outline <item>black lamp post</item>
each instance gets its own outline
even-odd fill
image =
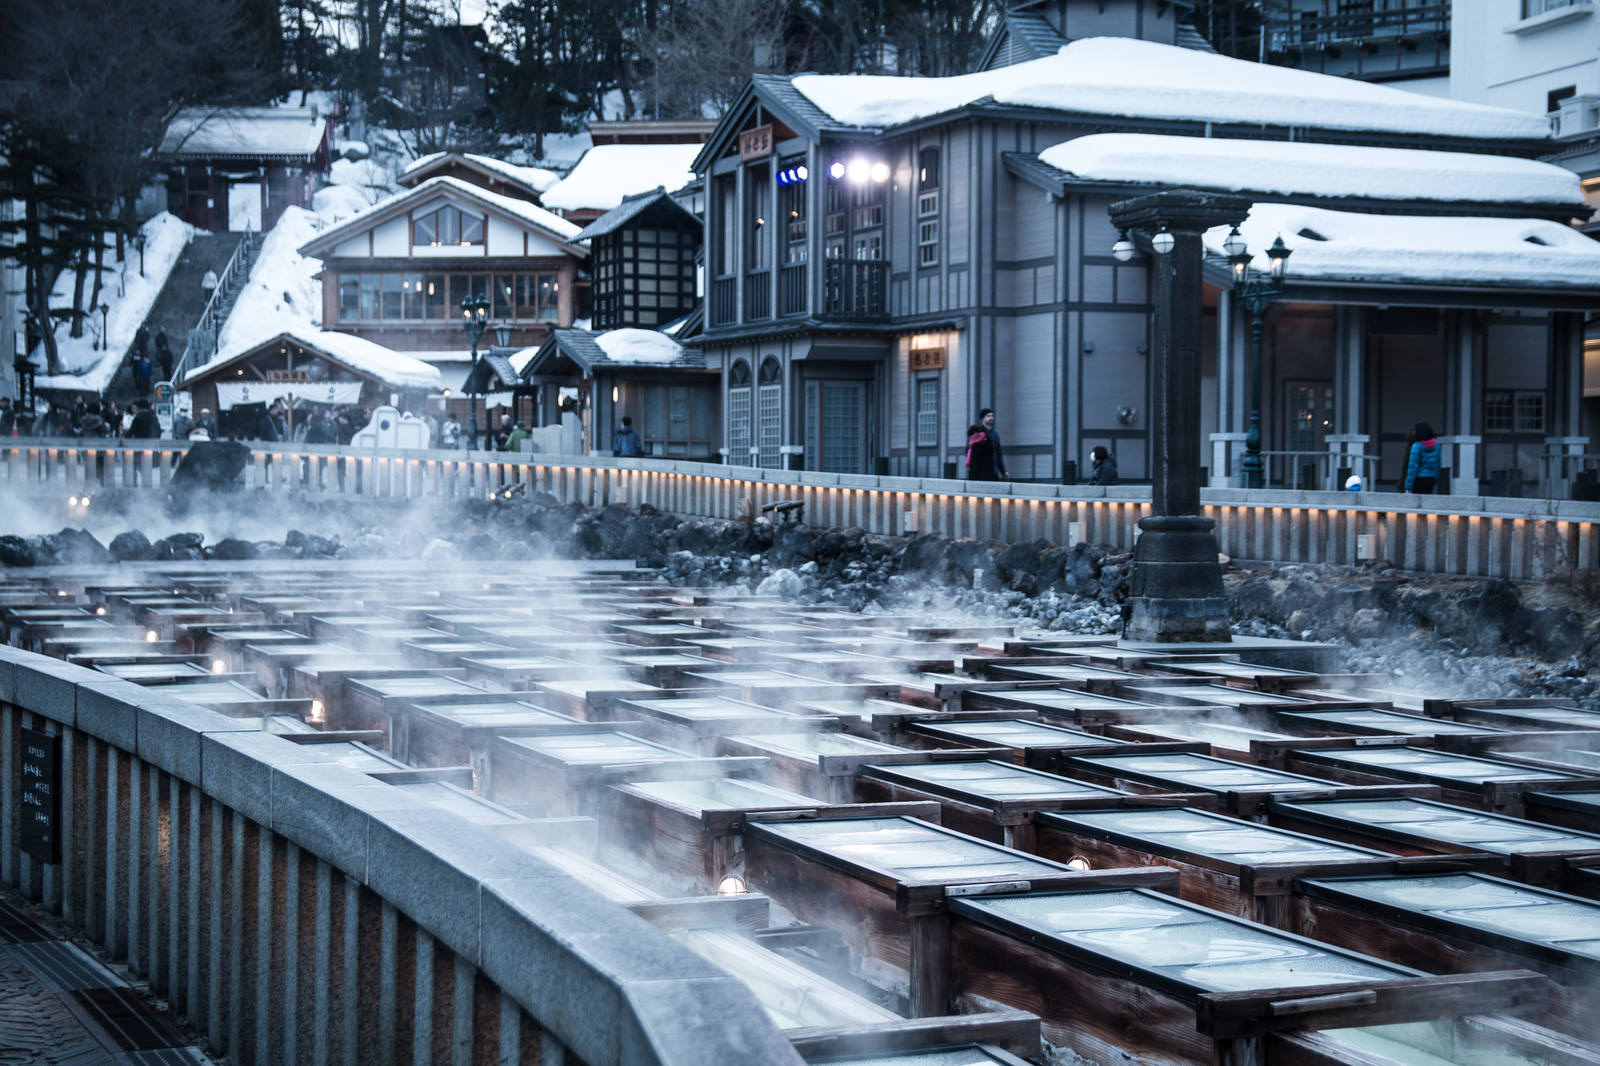
[[[478,399],[479,342],[487,326],[490,305],[482,292],[474,296],[465,297],[461,302],[460,306],[464,319],[464,326],[471,340],[471,374],[469,380],[469,393],[471,404],[469,436],[469,450],[476,450],[478,446]]]
[[[102,303],[98,309],[102,317],[102,328],[100,336],[100,346],[103,351],[109,349],[109,340],[107,332],[107,318],[110,306],[106,303]]]
[[[1246,453],[1240,465],[1245,488],[1264,488],[1264,465],[1261,453],[1262,438],[1260,420],[1262,380],[1262,330],[1265,311],[1282,293],[1286,261],[1291,253],[1279,235],[1266,253],[1270,261],[1270,270],[1266,277],[1251,275],[1251,254],[1236,224],[1225,240],[1224,246],[1233,270],[1232,291],[1237,303],[1251,315],[1251,406],[1246,438]]]

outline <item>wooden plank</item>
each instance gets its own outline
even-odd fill
[[[1000,1009],[978,1013],[918,1018],[847,1028],[808,1028],[789,1030],[787,1034],[797,1051],[807,1060],[888,1053],[945,1047],[969,1043],[992,1045],[1010,1054],[1032,1061],[1042,1059],[1040,1018],[1025,1011]]]
[[[627,904],[626,908],[665,931],[689,929],[726,929],[753,931],[767,928],[770,920],[770,899],[758,893],[745,893],[736,895],[695,897],[639,901]]]

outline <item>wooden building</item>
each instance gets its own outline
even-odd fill
[[[447,176],[484,188],[491,192],[537,204],[542,193],[560,181],[560,175],[543,168],[517,165],[488,156],[457,152],[438,152],[418,158],[402,170],[394,180],[403,187],[413,188],[434,177]]]
[[[193,108],[180,112],[169,125],[156,155],[167,169],[168,211],[199,228],[212,231],[266,230],[275,224],[286,206],[308,206],[331,162],[331,122],[315,108],[260,107],[211,109]]]
[[[1186,6],[1143,1],[1012,5],[1052,17],[1059,44],[1018,55],[1016,18],[1002,22],[1012,42],[989,50],[987,70],[957,78],[755,75],[694,163],[706,184],[706,327],[695,343],[722,374],[724,445],[731,459],[753,453],[756,466],[960,477],[968,426],[984,406],[997,410],[1008,470],[1016,480],[1074,480],[1095,445],[1109,445],[1126,480],[1150,477],[1150,269],[1148,243],[1127,263],[1113,257],[1109,205],[1128,196],[1177,186],[1224,189],[1260,200],[1247,233],[1258,254],[1274,239],[1272,202],[1340,214],[1341,261],[1311,250],[1320,229],[1308,222],[1282,236],[1303,254],[1289,262],[1289,290],[1265,315],[1262,424],[1273,484],[1288,485],[1366,453],[1382,460],[1364,472],[1391,482],[1402,475],[1405,439],[1415,421],[1430,420],[1447,441],[1446,465],[1471,486],[1539,480],[1549,455],[1582,449],[1582,318],[1600,296],[1600,249],[1555,240],[1552,228],[1589,213],[1574,175],[1532,159],[1550,148],[1543,118],[1219,57],[1179,23]],[[1249,415],[1250,319],[1236,304],[1220,254],[1205,287],[1202,442],[1214,444],[1213,483],[1230,483]],[[1510,240],[1517,268],[1499,280],[1459,268]],[[1098,135],[1148,137],[1127,156],[1104,143],[1072,149]],[[1442,242],[1430,250],[1394,246],[1398,234]],[[1510,219],[1528,225],[1526,239],[1495,231]],[[1434,253],[1425,268],[1397,269],[1420,251]],[[1382,217],[1402,215],[1419,220],[1382,230]]]
[[[323,260],[323,322],[326,328],[346,332],[401,351],[444,351],[466,348],[460,306],[463,299],[481,294],[490,299],[490,322],[512,326],[506,346],[527,347],[541,343],[553,329],[569,325],[574,317],[572,294],[579,264],[589,251],[575,242],[579,227],[530,202],[497,193],[452,176],[440,175],[426,180],[319,234],[300,251]]]
[[[576,240],[588,242],[590,249],[592,326],[599,331],[633,326],[653,330],[683,317],[698,307],[696,263],[702,234],[701,220],[668,194],[663,187],[628,197],[618,206],[585,227]]]

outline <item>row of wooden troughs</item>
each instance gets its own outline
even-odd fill
[[[489,578],[344,565],[173,564],[105,571],[57,571],[0,582],[0,624],[9,643],[64,658],[239,718],[499,834],[651,921],[744,981],[808,1061],[940,1066],[1065,1061],[1165,1064],[1586,1064],[1600,1057],[1600,712],[1545,700],[1436,699],[1390,691],[1380,676],[1329,673],[1330,648],[1257,640],[1196,651],[1028,631],[1013,625],[837,611],[761,597],[739,588],[677,589],[625,568],[495,570]]]

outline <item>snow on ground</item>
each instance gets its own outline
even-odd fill
[[[218,336],[218,357],[229,357],[287,330],[313,332],[320,329],[322,286],[316,275],[321,271],[321,260],[301,256],[297,249],[315,237],[322,224],[318,217],[308,210],[290,206],[266,236],[246,283]]]
[[[1543,220],[1379,215],[1267,203],[1255,205],[1239,228],[1254,254],[1254,267],[1264,271],[1270,266],[1264,252],[1279,235],[1293,252],[1285,267],[1290,278],[1540,287],[1561,286],[1600,289],[1600,243],[1565,225]],[[1207,252],[1221,256],[1229,228],[1221,225],[1204,233]]]
[[[1451,100],[1349,79],[1257,63],[1136,39],[1103,37],[1074,40],[1055,55],[979,73],[940,78],[857,75],[803,75],[792,78],[793,86],[836,120],[859,126],[889,126],[948,111],[991,96],[996,103],[1047,108],[1059,111],[1198,121],[1414,133],[1499,140],[1549,138],[1548,122],[1544,115]]]
[[[697,144],[666,144],[662,145],[602,145],[591,148],[566,177],[543,194],[542,201],[548,207],[567,210],[591,209],[605,211],[619,206],[624,197],[662,187],[673,193],[694,179],[691,163],[704,146]]]
[[[38,389],[65,389],[101,393],[107,387],[190,238],[192,227],[165,211],[146,222],[141,229],[145,236],[144,275],[140,275],[140,254],[130,241],[126,245],[126,262],[113,261],[113,245],[108,238],[107,265],[115,268],[104,276],[100,300],[110,308],[105,318],[109,340],[105,348],[98,347],[102,318],[97,310],[85,319],[84,336],[72,339],[65,324],[55,330],[62,374],[36,376]],[[76,272],[68,270],[61,273],[49,301],[54,309],[72,307]],[[42,345],[32,355],[32,363],[42,369],[47,365]],[[85,302],[92,291],[92,278],[85,282]]]
[[[1039,154],[1040,161],[1082,179],[1123,182],[1127,181],[1233,191],[1246,190],[1281,196],[1311,196],[1521,203],[1557,203],[1585,207],[1576,172],[1552,164],[1503,156],[1393,148],[1140,134],[1092,134],[1054,145]]]
[[[676,341],[656,331],[634,328],[624,328],[608,331],[595,338],[595,342],[612,362],[632,364],[667,363],[673,362],[682,356],[683,348]]]

